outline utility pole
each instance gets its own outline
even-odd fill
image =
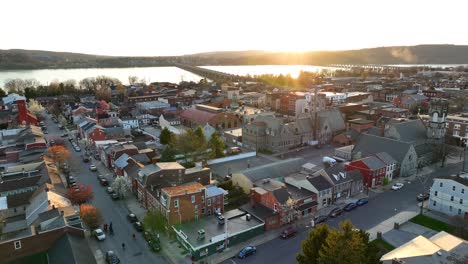
[[[427,174],[426,176],[420,175],[420,172],[422,168],[422,164],[419,163],[417,166],[417,173],[416,178],[418,179],[422,186],[422,192],[421,194],[423,195],[420,208],[420,214],[422,215],[423,213],[424,197],[425,192],[426,194],[426,184],[429,178],[429,177]]]

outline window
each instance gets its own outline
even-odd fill
[[[15,209],[14,207],[14,213],[18,212],[17,211],[16,207]]]
[[[205,198],[204,196],[201,196],[201,201],[203,205]]]
[[[464,194],[464,189],[461,189],[461,193]]]
[[[191,198],[191,202],[194,203],[195,203],[195,195],[192,195]]]
[[[452,210],[452,206],[449,206],[449,210],[451,213]]]
[[[438,191],[435,191],[434,195],[437,196],[438,195]]]
[[[21,241],[15,241],[14,244],[15,250],[21,249]]]
[[[460,204],[463,204],[463,199],[460,199]]]
[[[433,201],[433,206],[436,206],[436,201]]]
[[[275,202],[274,207],[274,211],[277,211],[277,204]]]
[[[461,215],[461,209],[458,209],[458,214]]]
[[[455,191],[456,189],[455,185],[454,187],[453,185],[452,190]]]
[[[202,214],[205,214],[205,208],[202,208],[201,211]]]
[[[175,201],[174,199],[174,207],[177,208],[178,208],[179,202],[177,198]]]
[[[208,209],[208,215],[211,215],[211,209]]]
[[[451,201],[454,201],[454,196],[451,196]]]
[[[207,205],[210,206],[211,206],[211,199],[207,199]]]
[[[454,124],[454,128],[455,130],[459,130],[461,126],[460,124]]]
[[[441,181],[440,186],[441,187],[443,187],[443,183]]]

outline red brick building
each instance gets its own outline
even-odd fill
[[[157,201],[156,210],[159,210],[162,214],[166,216],[167,222],[169,226],[194,220],[198,220],[205,212],[205,187],[199,183],[190,183],[184,185],[162,188],[160,196]]]
[[[196,105],[195,108],[188,109],[183,111],[180,116],[181,123],[185,126],[193,128],[199,126],[204,126],[208,124],[217,129],[226,129],[235,128],[240,126],[241,122],[234,114],[228,113],[223,112],[223,109],[206,105]]]
[[[345,165],[345,171],[359,170],[363,176],[363,184],[368,187],[373,187],[382,185],[386,174],[386,164],[381,161],[381,160],[374,156],[370,156],[359,160],[352,161]]]

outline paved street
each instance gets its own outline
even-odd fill
[[[403,181],[405,185],[400,191],[389,191],[378,194],[370,193],[370,202],[366,205],[348,213],[345,213],[337,218],[328,220],[327,224],[334,228],[338,227],[339,222],[348,219],[360,229],[371,230],[386,220],[401,213],[406,212],[417,213],[419,209],[416,199],[417,194],[421,192],[422,188],[417,180],[410,183]],[[242,260],[238,259],[230,259],[225,261],[226,264],[231,263],[293,263],[297,252],[301,251],[301,242],[307,235],[307,227],[301,225],[298,235],[287,240],[283,240],[278,238],[261,245],[257,245],[257,253],[254,255]],[[431,177],[453,174],[459,171],[461,167],[461,163],[448,165],[444,168],[438,168],[428,176]],[[431,183],[430,181],[426,185],[428,189]],[[232,252],[233,256],[237,252]]]
[[[115,235],[111,236],[107,235],[107,240],[100,242],[92,238],[90,240],[90,246],[96,256],[104,255],[106,251],[111,250],[115,251],[121,260],[121,263],[167,263],[163,256],[153,253],[149,248],[146,242],[141,235],[137,232],[126,218],[128,211],[123,201],[113,201],[106,192],[104,187],[101,186],[97,180],[98,172],[92,172],[88,170],[90,163],[83,163],[81,157],[83,153],[74,151],[69,142],[64,138],[71,155],[71,159],[69,163],[71,170],[71,175],[77,178],[78,184],[90,185],[93,187],[94,197],[91,203],[95,206],[100,209],[104,219],[104,221],[108,223],[112,221]],[[49,133],[46,137],[59,137],[63,131],[59,130],[56,124],[51,121],[49,116],[46,121],[46,125],[48,129]],[[121,243],[125,243],[126,249],[122,250]],[[133,233],[137,234],[136,241],[132,237]],[[107,175],[108,180],[112,180],[112,175]],[[93,158],[91,162],[96,162]],[[101,174],[106,176],[106,172]]]

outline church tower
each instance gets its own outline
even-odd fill
[[[432,140],[435,142],[443,142],[444,140],[446,129],[446,119],[448,111],[448,101],[444,99],[432,99],[430,103],[429,112],[429,119],[427,125],[427,135],[428,139]]]

